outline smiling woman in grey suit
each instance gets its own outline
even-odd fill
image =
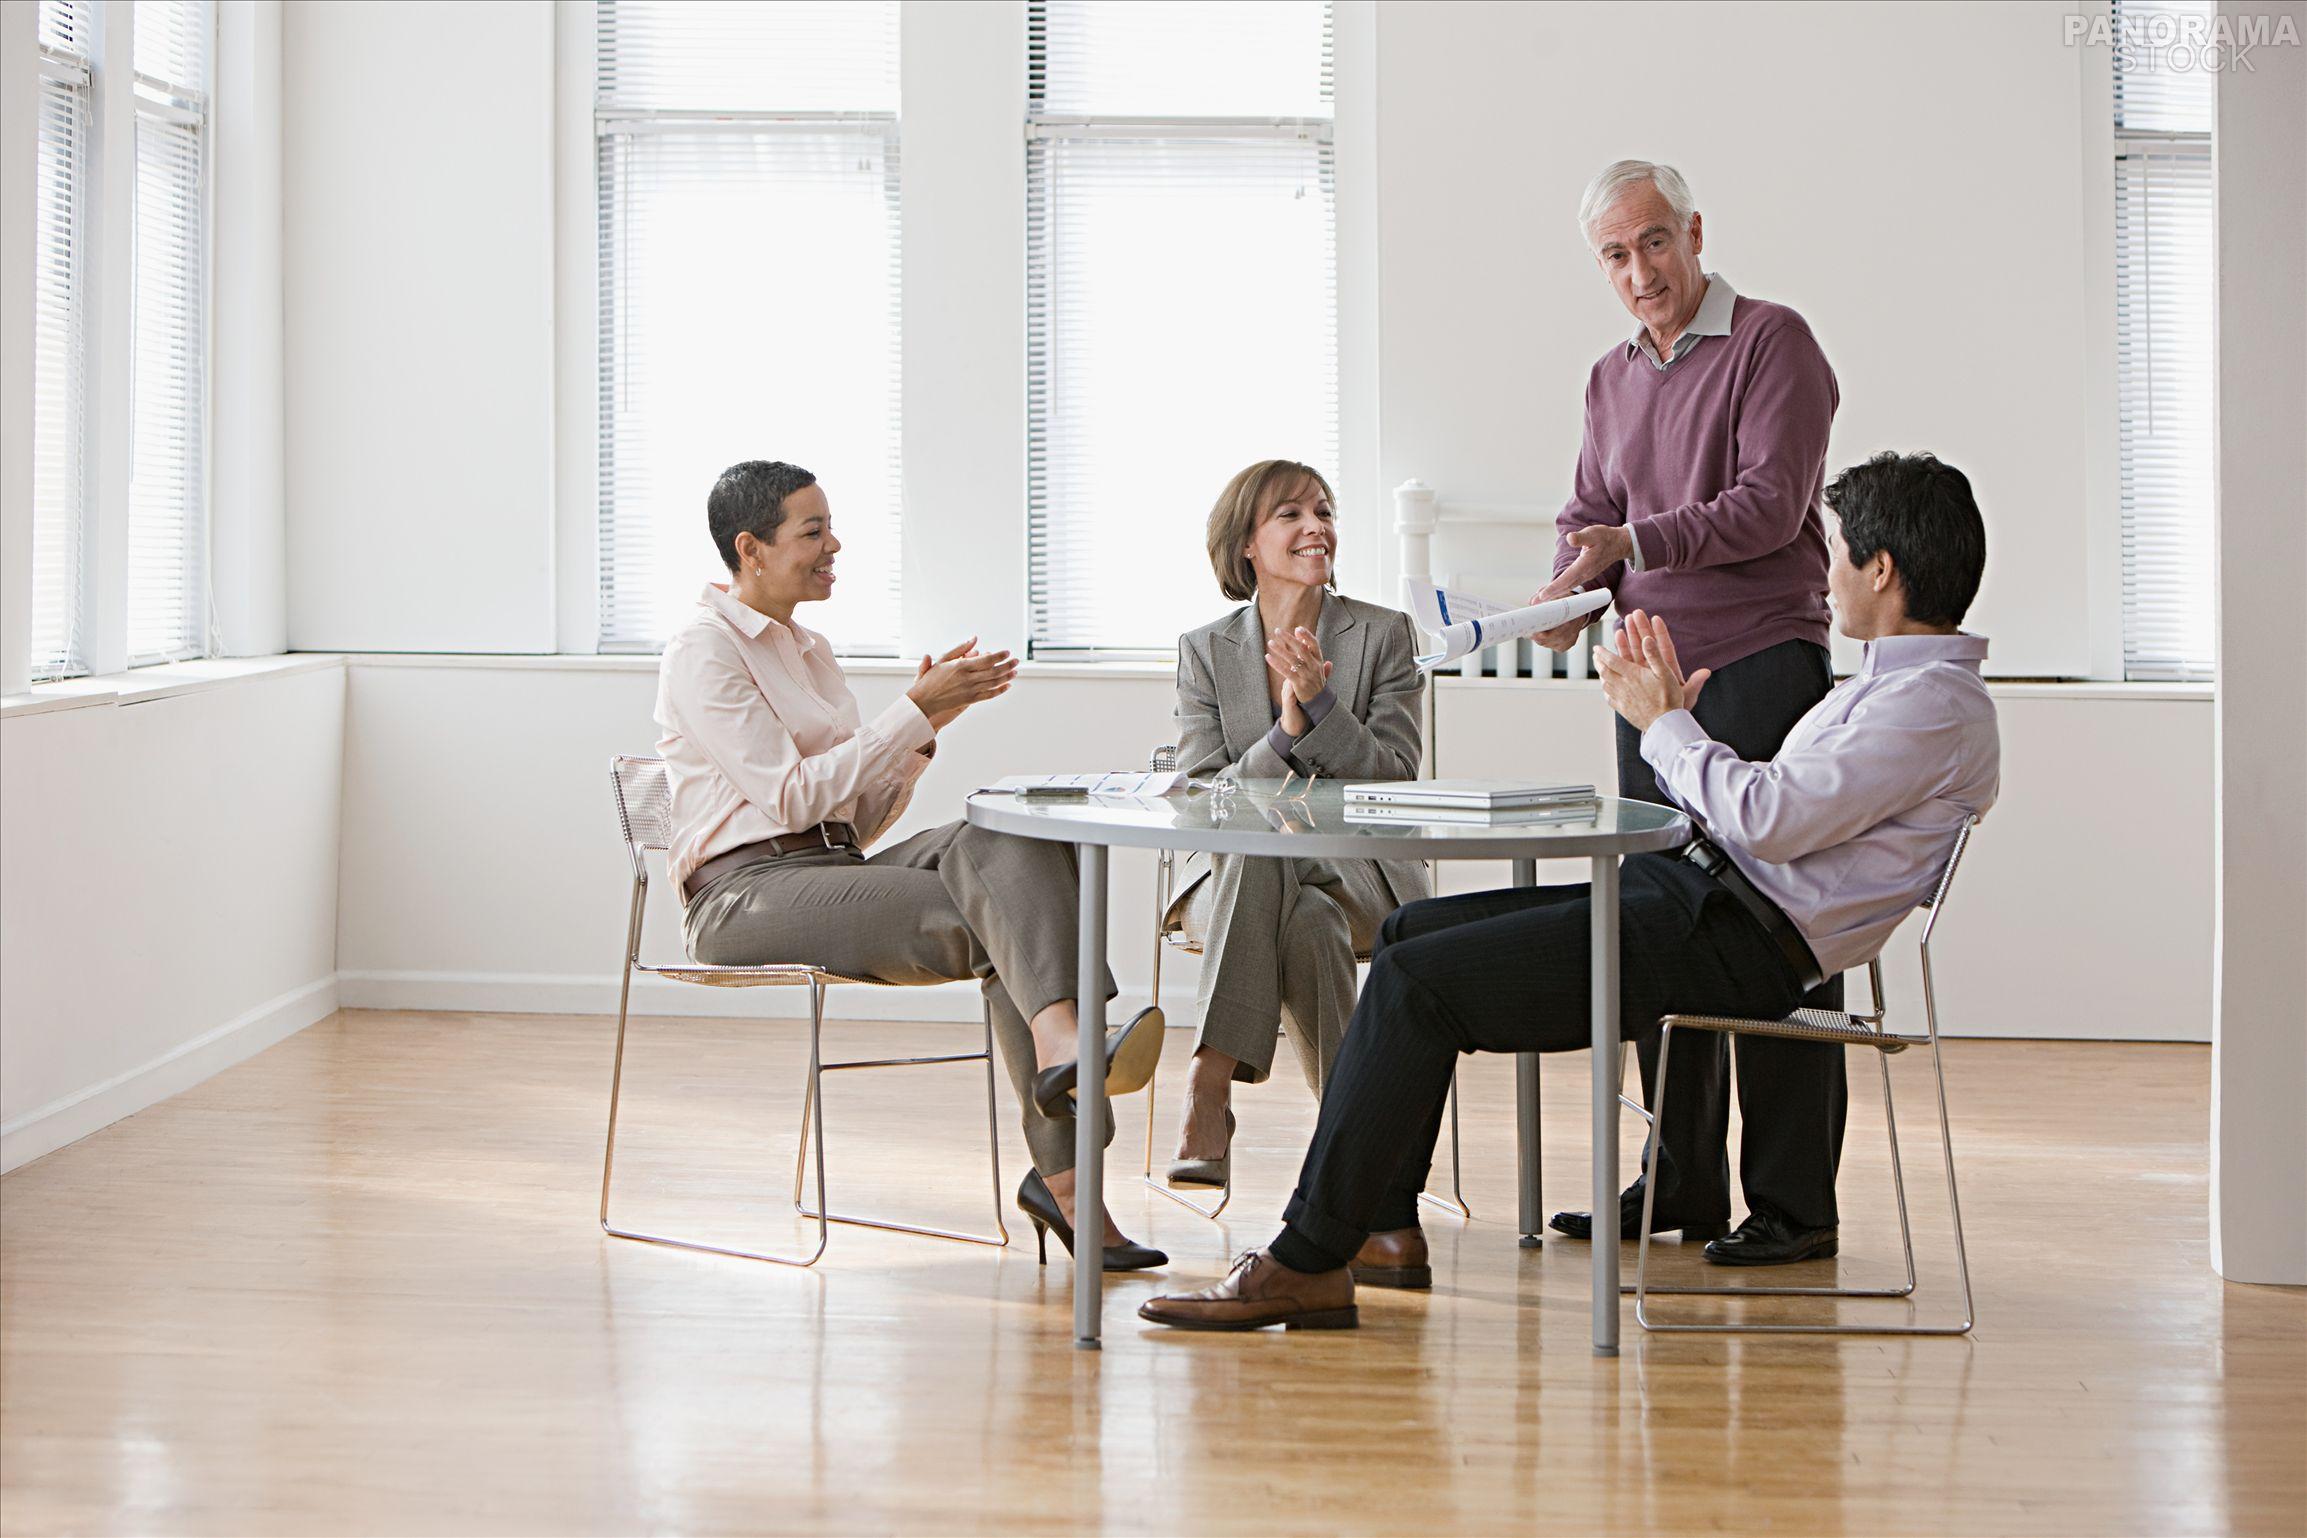
[[[1209,516],[1208,550],[1222,592],[1245,607],[1180,638],[1178,683],[1179,767],[1195,775],[1396,779],[1415,775],[1420,755],[1424,683],[1414,664],[1415,628],[1403,613],[1340,596],[1334,591],[1337,530],[1331,490],[1317,470],[1275,459],[1250,466],[1232,479]],[[1264,1081],[1271,1069],[1278,1027],[1285,1021],[1310,1087],[1320,1095],[1355,1003],[1355,961],[1395,906],[1430,895],[1420,863],[1195,855],[1163,921],[1203,945],[1197,1036],[1172,1185],[1223,1185],[1230,1167],[1231,1083]]]

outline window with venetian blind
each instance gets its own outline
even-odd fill
[[[2146,681],[2209,680],[2215,668],[2213,529],[2213,132],[2215,78],[2194,55],[2154,43],[2209,20],[2210,0],[2117,0],[2115,69],[2116,303],[2125,678]]]
[[[1030,635],[1034,656],[1166,655],[1180,633],[1223,609],[1203,548],[1205,516],[1229,477],[1248,464],[1273,457],[1309,461],[1334,479],[1338,431],[1331,9],[1323,0],[1035,0],[1029,5],[1028,234],[1028,478]]]
[[[212,649],[208,575],[206,450],[209,77],[215,16],[212,0],[146,0],[111,11],[85,0],[41,0],[37,24],[40,75],[35,156],[35,292],[31,674],[36,680],[73,676],[101,666],[140,665],[205,655]],[[126,464],[92,463],[88,381],[97,365],[126,374],[130,412]],[[110,175],[128,179],[127,224],[102,235],[127,247],[126,292],[99,295],[91,210]],[[97,327],[93,315],[125,306],[126,356],[91,360]],[[127,92],[130,139],[97,153],[99,100],[117,103]],[[92,594],[117,593],[100,624]]]
[[[87,0],[42,0],[38,14],[39,73],[35,159],[34,280],[33,516],[30,662],[33,679],[50,679],[85,673],[88,667],[83,630],[86,576],[83,561],[87,504],[84,467],[87,354],[87,247],[95,14]]]
[[[203,655],[211,651],[207,553],[206,407],[207,169],[210,62],[215,14],[210,0],[139,0],[134,9],[134,214],[132,267],[131,448],[127,525],[126,652],[131,666]]]
[[[831,502],[840,553],[835,597],[799,616],[849,654],[894,654],[899,632],[900,525],[898,4],[889,0],[603,4],[598,5],[595,59],[599,306],[600,647],[605,651],[656,651],[687,616],[705,582],[727,578],[707,530],[706,497],[720,469],[746,459],[782,459],[815,471]]]

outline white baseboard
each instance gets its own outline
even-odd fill
[[[347,971],[339,973],[339,1001],[344,1008],[422,1011],[615,1015],[618,1004],[619,977],[553,974],[393,971]],[[798,987],[734,989],[691,985],[639,976],[633,982],[632,1009],[636,1015],[806,1020],[809,990]],[[981,995],[974,981],[915,987],[836,986],[828,992],[828,1018],[974,1023],[981,1017]],[[1108,1006],[1108,1020],[1121,1021],[1149,1001],[1126,992]]]
[[[339,1007],[338,979],[333,974],[293,989],[141,1066],[26,1113],[0,1126],[0,1172],[14,1169],[185,1090],[327,1017]]]

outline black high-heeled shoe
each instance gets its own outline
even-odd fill
[[[1047,1265],[1046,1240],[1048,1231],[1054,1228],[1069,1255],[1074,1252],[1075,1232],[1038,1170],[1028,1172],[1017,1193],[1016,1204],[1033,1222],[1037,1237],[1039,1264]],[[1159,1250],[1133,1242],[1103,1247],[1102,1269],[1109,1272],[1133,1271],[1166,1265],[1169,1257]]]
[[[1153,1077],[1161,1053],[1165,1019],[1159,1006],[1148,1006],[1119,1029],[1109,1033],[1105,1042],[1106,1088],[1108,1096],[1126,1095],[1143,1088]],[[1072,1115],[1071,1103],[1078,1081],[1078,1060],[1038,1071],[1033,1082],[1033,1099],[1045,1115],[1055,1118]]]

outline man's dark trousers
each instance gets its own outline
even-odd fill
[[[1321,1102],[1317,1126],[1273,1255],[1285,1266],[1314,1273],[1346,1265],[1370,1232],[1415,1227],[1458,1053],[1584,1051],[1590,1046],[1591,906],[1589,887],[1581,884],[1472,893],[1417,902],[1396,910],[1382,925],[1377,955]],[[1793,970],[1759,923],[1713,878],[1669,854],[1640,854],[1623,862],[1620,886],[1619,972],[1622,1035],[1653,1034],[1652,1023],[1665,1012],[1779,1016],[1796,1006],[1800,987]]]
[[[1798,1228],[1829,1227],[1839,1221],[1834,1191],[1847,1107],[1844,1048],[1745,1035],[1736,1039],[1738,1094],[1743,1123],[1740,1181],[1750,1210],[1775,1215]],[[1673,1125],[1663,1129],[1663,1145],[1682,1154],[1663,1172],[1656,1211],[1696,1223],[1726,1220],[1730,1212],[1727,1151],[1730,1039],[1714,1032],[1682,1032],[1672,1046],[1668,1111]],[[1705,682],[1692,713],[1702,727],[1744,760],[1767,761],[1775,756],[1791,728],[1833,687],[1828,651],[1815,643],[1791,639],[1720,668]],[[1616,721],[1620,797],[1662,803],[1668,800],[1640,750],[1640,736],[1623,718]],[[1653,1030],[1637,1037],[1646,1102],[1654,1105],[1658,1036]],[[1804,1007],[1840,1010],[1845,996],[1839,974],[1804,996]]]

